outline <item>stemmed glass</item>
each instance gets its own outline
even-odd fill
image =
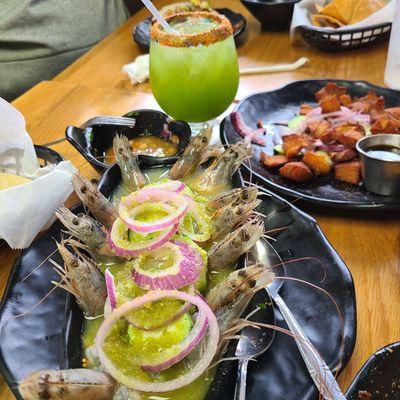
[[[208,12],[187,12],[169,16],[166,20],[173,29],[173,33],[166,32],[157,21],[153,26],[151,32],[150,59],[150,80],[153,93],[157,101],[163,110],[173,118],[187,121],[191,123],[200,123],[212,120],[224,112],[232,102],[237,92],[239,77],[237,54],[231,24],[227,18],[216,13]]]

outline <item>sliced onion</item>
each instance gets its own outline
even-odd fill
[[[147,185],[143,189],[150,188],[154,188],[167,190],[179,193],[185,189],[187,185],[183,182],[178,180],[173,180],[167,179],[164,181]]]
[[[136,256],[146,251],[154,250],[170,240],[172,236],[176,233],[179,225],[177,224],[167,229],[160,231],[158,235],[150,240],[138,242],[132,242],[125,238],[128,234],[128,227],[121,218],[117,218],[107,236],[109,246],[117,256],[128,257]]]
[[[154,373],[161,372],[167,369],[176,364],[186,357],[200,342],[204,336],[207,329],[208,324],[206,316],[204,310],[200,310],[196,320],[195,326],[192,329],[186,338],[180,343],[181,351],[176,355],[169,359],[159,363],[149,364],[145,364],[141,366],[144,371]]]
[[[322,143],[322,144],[319,143],[315,145],[319,148],[318,149],[328,152],[340,152],[345,150],[349,147],[344,146],[346,145],[339,144],[335,144],[327,145]]]
[[[346,107],[342,106],[341,110],[333,112],[327,113],[322,113],[321,107],[318,107],[307,114],[306,113],[304,120],[290,133],[294,134],[298,134],[303,133],[308,123],[313,122],[318,122],[326,119],[334,126],[336,126],[345,123],[370,123],[370,116],[366,114],[362,114],[358,112],[352,110]]]
[[[163,290],[179,289],[194,283],[199,277],[204,266],[204,263],[200,253],[186,243],[178,241],[174,241],[165,244],[161,247],[154,250],[152,256],[162,258],[164,253],[173,253],[174,259],[173,265],[169,268],[161,271],[151,272],[144,270],[140,267],[141,260],[140,256],[132,262],[133,269],[132,276],[136,284],[143,289],[148,290],[165,289]],[[150,253],[146,253],[143,257],[148,257]]]
[[[265,128],[260,128],[254,129],[246,125],[240,113],[238,112],[233,112],[230,114],[230,118],[232,125],[238,134],[243,137],[248,139],[252,142],[260,145],[265,147],[265,141],[261,138],[257,137],[258,135],[267,133]]]
[[[219,340],[219,330],[217,321],[214,314],[208,305],[201,297],[192,295],[184,292],[173,290],[162,291],[160,290],[147,293],[130,301],[115,309],[102,323],[97,333],[95,340],[95,344],[101,364],[109,374],[122,384],[132,389],[145,392],[161,392],[172,391],[185,386],[191,383],[204,373],[212,361],[216,353]],[[166,298],[176,298],[184,301],[189,302],[197,307],[199,312],[205,315],[208,325],[209,332],[207,345],[203,354],[198,363],[186,374],[165,382],[153,382],[143,381],[134,377],[127,376],[117,368],[104,352],[103,347],[107,335],[115,323],[121,318],[128,313],[142,307],[147,303],[164,299]]]
[[[187,302],[185,302],[177,313],[173,315],[169,318],[160,323],[155,325],[148,328],[142,326],[133,321],[133,319],[128,316],[126,318],[130,325],[131,325],[137,329],[144,331],[150,331],[159,329],[174,322],[184,315],[184,314],[190,310],[191,306],[191,304]]]
[[[126,197],[122,198],[120,203],[119,212],[120,216],[131,230],[138,232],[148,233],[163,230],[177,224],[187,211],[188,204],[186,198],[174,192],[168,190],[155,188],[147,188],[132,193]],[[169,215],[154,221],[145,222],[135,219],[138,213],[142,211],[143,207],[147,206],[151,206],[152,203],[160,204],[164,204],[163,209]]]
[[[117,304],[117,295],[114,277],[109,270],[109,268],[107,268],[105,272],[105,279],[107,291],[108,298],[111,309],[113,310],[116,308]]]

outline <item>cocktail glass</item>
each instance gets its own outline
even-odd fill
[[[151,32],[150,61],[150,80],[153,93],[157,101],[163,110],[173,118],[187,121],[191,123],[200,123],[212,120],[224,112],[229,106],[236,95],[239,79],[239,74],[236,47],[233,38],[232,26],[227,18],[218,14],[209,12],[187,12],[168,16],[167,21],[176,32],[168,34],[157,22],[153,26]]]

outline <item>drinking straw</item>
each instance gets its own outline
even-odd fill
[[[297,69],[301,67],[310,61],[307,57],[303,57],[292,63],[288,64],[278,64],[274,65],[257,67],[249,68],[244,68],[240,69],[240,75],[257,74],[277,72],[290,71]]]
[[[152,3],[151,0],[141,0],[143,3],[152,14],[158,21],[164,29],[165,31],[169,33],[173,33],[175,32],[169,25],[156,8]]]

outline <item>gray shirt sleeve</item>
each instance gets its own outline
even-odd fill
[[[8,100],[13,99],[40,81],[52,78],[123,22],[127,19],[128,13],[123,0],[2,0],[0,10],[0,96]]]

